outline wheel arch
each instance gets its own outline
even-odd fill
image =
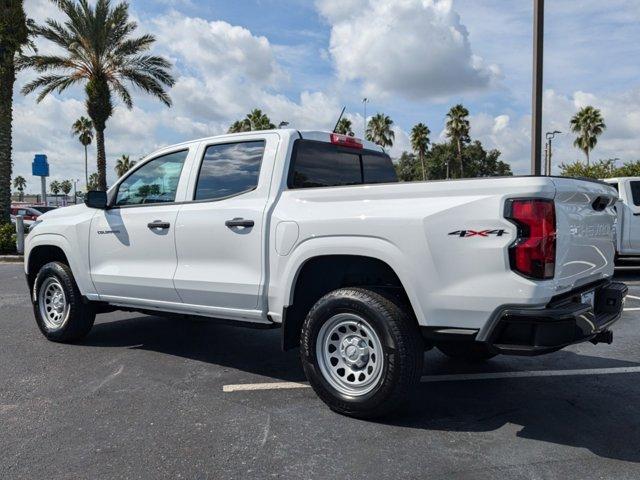
[[[415,320],[419,314],[414,307],[411,293],[406,290],[405,285],[397,271],[388,261],[370,253],[329,253],[309,255],[298,264],[289,286],[286,290],[288,296],[283,310],[282,323],[282,349],[287,350],[293,348],[299,344],[301,328],[307,313],[314,304],[325,294],[342,287],[365,287],[388,290],[401,302],[407,305],[410,314]]]
[[[80,259],[71,254],[72,250],[68,241],[64,236],[57,234],[40,234],[29,240],[29,246],[25,256],[25,272],[30,290],[31,290],[38,272],[43,265],[52,261],[59,261],[69,266],[80,291],[84,295],[91,293],[92,286],[87,265],[82,265]]]

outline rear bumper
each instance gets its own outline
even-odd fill
[[[520,306],[504,306],[495,311],[487,325],[476,335],[476,340],[487,343],[496,353],[516,355],[537,355],[552,352],[571,344],[603,338],[610,340],[606,333],[610,327],[622,314],[624,299],[627,293],[627,286],[623,283],[606,280],[595,284],[591,284],[553,298],[544,309],[524,308]],[[594,307],[587,303],[581,303],[581,294],[594,290]]]

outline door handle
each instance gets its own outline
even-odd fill
[[[253,227],[254,225],[254,221],[252,220],[248,220],[241,218],[236,218],[229,220],[225,221],[225,225],[229,228],[240,227]]]
[[[170,228],[170,223],[168,222],[164,222],[157,220],[155,221],[150,223],[146,226],[150,229],[166,229]]]

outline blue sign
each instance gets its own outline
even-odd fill
[[[32,163],[32,175],[36,176],[45,177],[49,177],[49,165],[47,160],[47,156],[44,154],[36,154]]]

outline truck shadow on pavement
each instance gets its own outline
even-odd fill
[[[640,456],[640,373],[625,373],[594,376],[539,377],[492,380],[471,380],[420,384],[403,413],[373,422],[429,431],[467,432],[472,433],[493,432],[490,437],[480,437],[479,441],[495,442],[500,455],[509,455],[511,432],[501,433],[497,431],[516,427],[517,437],[546,443],[531,443],[529,447],[545,458],[563,458],[567,451],[554,452],[553,444],[586,449],[601,457],[639,463]],[[97,323],[83,345],[99,347],[132,347],[200,361],[270,378],[255,381],[305,381],[297,349],[283,353],[280,348],[280,330],[253,330],[209,322],[142,316],[123,320]],[[451,360],[434,350],[426,353],[424,375],[510,371],[603,368],[638,366],[638,363],[562,351],[541,357],[518,358],[501,356],[479,366]],[[277,391],[272,395],[287,395],[286,391]]]
[[[294,382],[306,381],[299,360],[299,354],[297,348],[284,353],[280,348],[280,329],[255,329],[222,324],[211,321],[150,316],[141,316],[127,319],[96,323],[88,337],[81,343],[88,346],[105,347],[132,347],[190,359],[231,368],[258,375]]]

